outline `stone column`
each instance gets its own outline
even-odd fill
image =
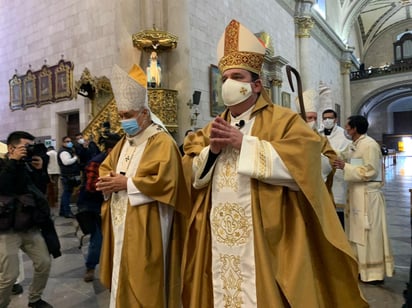
[[[351,101],[350,79],[350,75],[352,64],[351,59],[351,55],[354,49],[350,47],[346,47],[348,48],[343,52],[341,63],[342,86],[343,92],[343,110],[341,110],[341,118],[344,120],[352,114]]]
[[[298,56],[299,66],[298,70],[301,78],[303,91],[307,89],[310,84],[310,62],[311,54],[310,50],[309,41],[311,37],[310,32],[314,25],[314,22],[311,16],[303,15],[305,16],[295,16],[295,23],[297,26],[298,49]]]
[[[282,77],[283,73],[282,72],[284,66],[288,63],[287,60],[280,56],[272,57],[274,56],[265,56],[265,59],[263,69],[264,85],[266,88],[270,88],[271,92],[271,99],[274,104],[282,105],[280,88],[281,90],[283,80]]]
[[[350,116],[352,112],[351,107],[351,101],[350,80],[350,70],[352,65],[351,62],[347,62],[343,61],[341,64],[342,83],[343,93],[343,110],[341,110],[342,118],[343,123]]]

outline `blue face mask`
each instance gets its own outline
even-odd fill
[[[71,142],[70,142],[66,144],[67,149],[68,148],[72,148],[73,147],[73,143]]]
[[[132,136],[136,135],[141,129],[136,119],[134,118],[131,119],[121,120],[121,126],[127,135]]]

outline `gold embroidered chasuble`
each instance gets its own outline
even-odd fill
[[[258,172],[247,181],[251,192],[250,203],[254,257],[257,307],[368,307],[359,291],[357,277],[357,265],[348,242],[338,220],[333,204],[321,177],[320,166],[321,139],[298,115],[290,110],[273,104],[261,95],[253,109],[251,117],[255,119],[250,134],[268,142],[261,142],[257,148],[259,160],[249,162],[258,166]],[[183,277],[183,307],[214,307],[212,260],[213,248],[216,237],[211,235],[217,228],[214,224],[217,218],[213,194],[217,191],[213,181],[208,182],[204,187],[192,190],[192,198],[194,205],[190,219],[184,250],[182,269]],[[272,162],[265,157],[263,148],[269,144],[277,152],[293,178],[298,189],[284,185],[273,185],[265,182],[266,177],[274,177],[267,174],[268,167]],[[184,145],[185,155],[183,159],[187,179],[196,178],[190,172],[195,157],[201,154],[209,144],[210,123],[206,127],[187,137]],[[230,122],[229,112],[225,111],[221,116]],[[223,258],[222,265],[237,261]],[[234,307],[244,307],[240,298]],[[216,204],[225,210],[225,205],[222,201]],[[238,222],[239,232],[243,232],[242,224]],[[234,203],[238,201],[228,199],[226,203]]]
[[[148,137],[135,173],[132,179],[134,185],[147,199],[147,203],[131,206],[130,201],[132,197],[124,191],[111,195],[124,195],[123,197],[113,196],[102,205],[102,227],[103,239],[100,263],[100,279],[107,288],[112,289],[112,278],[114,277],[116,285],[115,302],[115,307],[180,307],[180,271],[182,244],[185,228],[185,215],[188,216],[190,211],[189,196],[187,192],[182,169],[180,153],[174,141],[169,134],[156,128],[156,132],[151,132]],[[168,250],[163,252],[160,204],[169,205],[174,211]],[[112,171],[118,171],[120,165],[119,158],[126,141],[124,137],[116,146],[102,164],[99,171],[100,176],[107,176]],[[121,251],[114,265],[115,250],[120,248]],[[117,224],[123,224],[122,232],[118,233]],[[122,245],[118,246],[119,240],[115,238],[116,234],[124,235],[119,239]],[[116,201],[112,198],[124,199],[121,209],[122,202]],[[168,257],[166,266],[164,262],[165,253]],[[168,276],[164,272],[165,265],[168,270]],[[158,126],[152,126],[145,130],[150,130]],[[131,151],[130,155],[139,155]]]

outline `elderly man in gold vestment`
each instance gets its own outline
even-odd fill
[[[124,308],[128,307],[139,308],[180,307],[180,271],[182,244],[178,237],[184,235],[184,215],[188,216],[190,210],[182,207],[188,203],[189,196],[186,188],[179,150],[174,140],[162,126],[155,123],[158,119],[152,115],[147,103],[146,82],[146,77],[141,68],[134,66],[129,75],[115,65],[111,82],[123,130],[127,133],[111,152],[102,164],[99,171],[100,176],[96,188],[103,192],[107,200],[102,207],[102,226],[103,240],[100,264],[100,277],[103,284],[111,290],[110,307]]]
[[[223,77],[222,95],[227,109],[202,129],[185,139],[183,159],[187,180],[191,179],[193,208],[189,223],[183,257],[183,306],[192,308],[205,307],[364,307],[368,306],[360,294],[357,277],[357,265],[349,244],[340,225],[331,199],[321,176],[320,168],[321,138],[293,111],[273,104],[264,90],[259,75],[266,49],[253,34],[236,20],[232,20],[227,27],[218,45],[219,68]]]

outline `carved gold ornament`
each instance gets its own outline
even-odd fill
[[[134,47],[144,50],[149,52],[155,50],[168,50],[176,48],[177,46],[178,37],[166,31],[158,30],[154,24],[153,29],[148,30],[144,30],[133,34],[132,38]]]

